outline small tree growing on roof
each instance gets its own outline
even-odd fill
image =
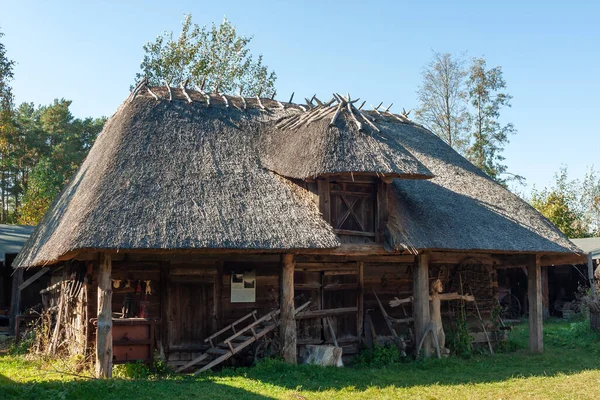
[[[237,94],[241,93],[246,96],[271,96],[275,90],[276,74],[263,64],[262,54],[254,59],[247,46],[253,38],[237,34],[235,26],[225,19],[218,26],[214,24],[209,28],[205,26],[201,27],[192,23],[192,15],[187,13],[182,25],[182,30],[178,38],[174,38],[173,32],[166,32],[153,42],[149,42],[143,46],[145,54],[141,64],[141,72],[136,74],[136,82],[146,76],[151,84],[156,86],[163,85],[167,82],[179,83],[189,79],[191,83],[207,91],[217,91],[221,93]]]

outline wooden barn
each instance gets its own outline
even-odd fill
[[[493,310],[497,305],[497,269],[527,267],[529,287],[530,347],[535,353],[543,351],[541,271],[545,266],[585,260],[585,255],[534,209],[481,172],[428,130],[402,116],[382,109],[363,111],[356,101],[336,94],[327,104],[314,98],[303,105],[263,98],[244,98],[181,88],[148,87],[143,81],[108,121],[84,163],[45,216],[15,262],[19,268],[50,267],[52,275],[45,302],[55,311],[54,347],[68,341],[70,352],[96,352],[96,374],[109,377],[113,363],[150,358],[156,352],[178,370],[204,370],[248,351],[266,352],[278,346],[285,360],[294,364],[308,346],[332,344],[346,355],[355,354],[361,346],[387,336],[408,352],[422,344],[426,354],[441,340],[425,333],[435,331],[434,300],[441,291],[443,321],[450,324],[458,303],[450,293],[456,293],[488,328],[484,334],[491,335]]]

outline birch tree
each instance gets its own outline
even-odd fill
[[[450,53],[440,53],[434,52],[432,60],[423,71],[422,76],[423,81],[417,92],[420,104],[416,114],[417,119],[439,137],[460,153],[464,154],[468,143],[467,123],[468,119],[466,82],[467,73],[464,60],[461,56],[457,56]]]

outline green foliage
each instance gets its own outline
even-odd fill
[[[466,359],[471,358],[473,354],[472,340],[466,315],[466,311],[464,303],[462,301],[458,311],[458,316],[455,322],[455,324],[448,339],[448,346],[452,353],[458,357]]]
[[[235,27],[225,18],[219,26],[213,24],[210,28],[192,23],[192,17],[189,13],[184,19],[179,37],[175,38],[172,32],[165,33],[143,46],[145,54],[140,67],[142,71],[136,74],[136,82],[146,76],[152,85],[164,85],[165,81],[172,81],[177,84],[189,79],[192,84],[222,93],[236,94],[241,93],[247,96],[270,96],[274,93],[275,73],[268,71],[268,67],[264,65],[262,55],[255,60],[247,47],[253,38],[237,34]]]
[[[151,376],[152,372],[150,368],[144,363],[139,361],[137,362],[130,362],[122,364],[118,364],[113,366],[113,377],[123,379],[145,379]]]
[[[597,398],[600,375],[598,368],[598,353],[592,349],[599,346],[584,324],[573,325],[562,321],[550,320],[544,323],[545,354],[533,355],[527,350],[528,334],[527,323],[517,325],[511,333],[518,349],[510,354],[498,353],[494,356],[475,354],[469,361],[453,357],[440,360],[434,359],[397,363],[384,368],[354,366],[343,368],[303,365],[291,366],[275,360],[268,360],[251,368],[226,369],[197,376],[170,375],[159,379],[86,379],[80,375],[57,373],[53,366],[36,360],[30,361],[24,357],[0,356],[0,397],[10,399],[110,399],[171,398],[246,399],[283,398],[304,399],[437,398],[441,399],[466,398],[474,399],[485,398]]]
[[[510,135],[517,131],[511,123],[504,125],[499,123],[500,112],[503,107],[510,107],[511,96],[505,92],[506,86],[501,67],[487,69],[485,58],[473,58],[468,68],[462,56],[457,56],[450,53],[434,53],[433,59],[423,71],[423,80],[418,92],[420,105],[416,114],[418,119],[453,148],[465,156],[485,173],[503,185],[512,180],[523,181],[523,177],[508,173],[502,153]]]
[[[471,64],[467,81],[469,100],[474,111],[470,117],[472,137],[472,143],[467,153],[468,159],[491,177],[501,182],[507,182],[501,176],[507,172],[507,167],[503,164],[504,158],[501,153],[508,142],[508,135],[516,133],[516,131],[512,123],[501,125],[499,121],[501,107],[510,107],[511,96],[504,91],[506,83],[500,66],[488,70],[485,58],[474,58]]]
[[[402,357],[400,352],[396,346],[386,346],[376,345],[371,349],[364,349],[354,358],[353,363],[354,365],[362,367],[370,367],[379,368],[393,365],[402,361]]]
[[[596,176],[596,170],[590,168],[583,182],[569,179],[567,167],[563,167],[554,175],[555,181],[551,187],[540,191],[533,187],[530,204],[539,211],[563,232],[567,237],[574,238],[588,237],[600,235],[600,180]]]
[[[468,143],[468,133],[467,129],[468,113],[466,101],[467,94],[465,84],[467,73],[464,67],[464,58],[448,53],[440,53],[434,52],[432,60],[423,71],[422,76],[423,80],[417,94],[420,105],[416,112],[416,118],[422,123],[426,125],[438,136],[456,150],[464,154]]]
[[[13,342],[10,347],[8,353],[13,356],[29,354],[34,345],[36,341],[36,337],[35,332],[29,332],[17,342]]]

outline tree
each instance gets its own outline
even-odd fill
[[[21,191],[23,195],[21,207],[15,207],[16,218],[19,223],[26,224],[37,224],[40,220],[60,190],[81,164],[85,158],[95,139],[102,129],[106,118],[74,118],[69,109],[72,101],[63,99],[55,99],[51,105],[34,108],[33,104],[24,103],[19,108],[17,112],[20,130],[30,138],[19,145],[25,155],[24,159],[27,166],[20,175],[28,177],[24,181]]]
[[[182,30],[178,38],[174,38],[173,32],[166,33],[143,46],[145,53],[141,66],[141,72],[136,74],[136,82],[147,76],[151,85],[164,85],[165,81],[178,83],[189,79],[191,83],[209,91],[233,94],[241,93],[247,96],[270,96],[274,93],[275,73],[270,71],[263,63],[262,54],[255,61],[247,47],[253,37],[238,36],[235,27],[226,19],[218,26],[214,24],[209,28],[192,24],[192,16],[188,13],[183,21]]]
[[[4,44],[0,42],[0,191],[0,201],[2,209],[0,215],[0,222],[4,223],[7,222],[7,209],[8,177],[11,164],[12,138],[15,134],[15,128],[13,112],[13,96],[10,82],[13,78],[13,73],[14,61],[9,60],[7,56]],[[0,31],[0,39],[4,36]]]
[[[471,143],[467,152],[467,158],[488,175],[501,183],[506,183],[507,179],[502,177],[507,171],[507,166],[503,164],[504,158],[501,154],[505,145],[509,142],[508,135],[517,132],[512,123],[501,125],[499,121],[501,107],[510,107],[511,96],[504,91],[506,83],[500,66],[488,70],[485,58],[473,58],[467,80],[468,95],[473,111],[470,118],[471,132]],[[519,176],[513,175],[517,179],[524,179]]]
[[[593,167],[588,172],[583,182],[576,180],[569,180],[567,167],[563,167],[554,175],[555,181],[551,187],[539,191],[533,188],[530,203],[564,233],[569,238],[589,237],[599,233],[598,204],[600,200],[600,181],[596,177]]]
[[[422,76],[423,80],[417,93],[420,104],[415,117],[439,137],[460,153],[464,154],[468,141],[467,123],[468,119],[466,81],[467,72],[465,68],[464,58],[448,53],[440,53],[434,52],[433,58],[423,71]]]

